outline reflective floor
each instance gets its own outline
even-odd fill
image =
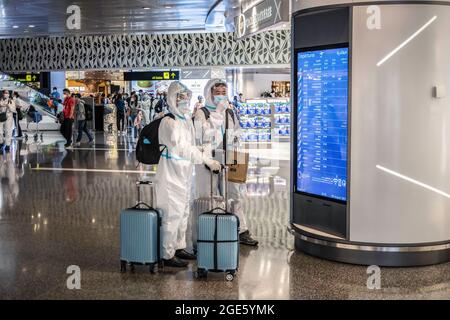
[[[382,269],[381,290],[368,290],[366,267],[348,265],[321,260],[293,251],[293,239],[286,230],[289,218],[288,169],[289,145],[267,145],[257,150],[251,147],[251,165],[245,204],[250,230],[261,243],[258,249],[241,247],[240,271],[234,282],[227,283],[221,275],[213,275],[207,280],[194,279],[195,264],[182,271],[166,268],[162,274],[150,275],[147,268],[137,269],[135,274],[119,272],[119,213],[121,209],[133,206],[136,198],[135,181],[141,178],[151,179],[154,172],[152,167],[136,166],[132,141],[128,138],[97,134],[95,147],[84,146],[67,152],[63,147],[64,142],[58,134],[46,132],[42,142],[17,141],[11,153],[0,156],[1,195],[0,200],[0,299],[375,299],[420,299],[425,298],[450,299],[450,264],[424,268]],[[81,290],[67,289],[67,268],[73,264],[81,268]]]

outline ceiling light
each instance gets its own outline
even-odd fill
[[[150,7],[143,7],[144,10],[150,10]]]
[[[164,7],[167,9],[171,9],[172,7],[173,6],[168,6],[168,5]]]
[[[36,27],[34,26],[36,25],[30,25],[27,27],[32,28]]]
[[[20,27],[16,25],[15,25],[11,28],[17,29],[18,28]]]

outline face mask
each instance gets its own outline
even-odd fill
[[[214,104],[219,105],[219,104],[224,102],[228,100],[228,97],[224,95],[220,95],[218,96],[214,96]]]
[[[190,112],[190,108],[189,101],[185,100],[180,100],[182,101],[179,101],[177,106],[179,111],[184,114],[188,113]]]

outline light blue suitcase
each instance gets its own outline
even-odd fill
[[[140,202],[140,197],[138,197],[138,204],[134,207],[122,211],[120,215],[120,250],[121,272],[126,272],[126,267],[128,263],[131,267],[133,273],[135,265],[150,265],[150,273],[154,273],[156,267],[161,261],[161,218],[162,212],[144,203]],[[151,185],[151,182],[138,182],[138,190],[141,185]]]
[[[200,278],[207,277],[208,272],[226,272],[226,281],[232,281],[238,269],[239,263],[239,217],[221,208],[216,208],[199,216],[197,226],[198,230],[197,249],[197,260],[198,264],[197,275]],[[228,206],[228,200],[225,192],[225,202],[227,208]],[[223,180],[227,181],[227,174]],[[228,188],[225,181],[225,190]]]

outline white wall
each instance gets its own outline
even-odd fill
[[[438,99],[433,97],[433,86],[442,85],[450,92],[450,43],[449,39],[450,21],[450,7],[437,5],[381,5],[383,20],[382,29],[374,31],[367,28],[367,6],[355,7],[353,13],[353,75],[351,124],[350,239],[355,242],[401,244],[419,244],[446,241],[450,238],[450,95]],[[387,60],[383,59],[429,21],[432,22],[419,34]]]
[[[272,81],[290,81],[290,74],[280,74],[248,73],[250,74],[245,73],[238,76],[238,91],[244,94],[244,98],[248,99],[255,98],[259,98],[264,91],[271,91]]]

